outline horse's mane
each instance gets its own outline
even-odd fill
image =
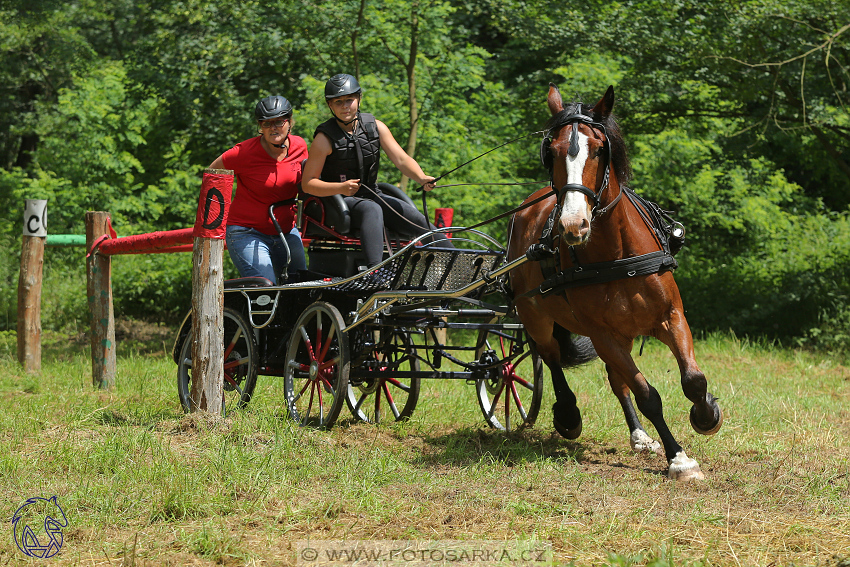
[[[620,185],[628,185],[631,179],[632,172],[625,142],[615,116],[611,114],[603,119],[593,114],[593,107],[579,102],[572,102],[564,105],[564,109],[551,117],[544,126],[547,131],[553,128],[558,128],[563,125],[566,118],[577,113],[590,117],[595,121],[601,123],[605,128],[610,147],[611,159],[611,166],[617,176]]]

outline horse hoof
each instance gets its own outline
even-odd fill
[[[698,480],[704,480],[705,477],[696,461],[688,457],[683,450],[676,454],[674,459],[670,461],[668,471],[668,478],[681,482],[686,482]]]
[[[571,426],[564,425],[559,419],[558,414],[558,403],[553,405],[553,411],[555,415],[553,419],[553,425],[557,432],[563,437],[570,440],[576,439],[581,435],[582,429],[582,421],[580,412],[576,406],[574,416],[567,416],[572,418],[573,425]]]
[[[563,426],[557,419],[553,419],[553,423],[556,430],[561,436],[567,439],[572,440],[577,439],[581,434],[582,430],[582,426],[581,422],[577,427],[570,429]]]
[[[700,427],[695,420],[695,406],[692,407],[689,413],[689,419],[693,429],[698,433],[703,435],[710,436],[718,432],[723,422],[723,412],[719,406],[715,401],[714,405],[716,420],[714,424],[706,428]]]
[[[642,429],[636,429],[631,433],[630,444],[633,451],[637,453],[654,453],[657,455],[661,455],[661,446],[659,442],[653,439]]]

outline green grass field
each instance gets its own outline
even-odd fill
[[[567,374],[584,415],[584,434],[575,443],[558,437],[551,425],[552,392],[549,381],[536,427],[509,435],[486,428],[471,387],[458,382],[427,382],[412,421],[377,427],[350,422],[347,408],[331,432],[294,428],[269,392],[279,386],[262,376],[250,408],[222,420],[183,415],[176,395],[176,366],[162,350],[147,354],[119,342],[117,386],[110,392],[93,390],[86,345],[47,336],[41,375],[26,376],[15,361],[15,336],[6,333],[0,341],[2,411],[0,415],[0,497],[5,527],[0,528],[0,565],[295,565],[297,540],[540,540],[552,542],[556,564],[597,565],[850,565],[850,369],[823,356],[784,350],[727,337],[711,337],[696,344],[697,357],[726,415],[722,431],[708,439],[691,431],[675,361],[662,344],[650,341],[637,363],[664,398],[667,422],[690,456],[700,462],[706,481],[681,485],[666,479],[664,458],[632,454],[623,417],[598,361]],[[10,518],[28,497],[57,495],[69,521],[60,555],[43,561],[27,558],[15,545]]]

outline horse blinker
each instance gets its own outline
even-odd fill
[[[553,158],[551,154],[551,148],[550,150],[551,140],[552,140],[548,132],[541,143],[540,152],[540,159],[541,163],[547,170],[551,172],[553,165]]]

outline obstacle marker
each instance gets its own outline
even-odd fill
[[[190,397],[198,404],[192,411],[205,411],[220,415],[222,408],[224,373],[223,304],[223,261],[224,241],[233,183],[233,172],[229,170],[218,170],[206,169],[204,175],[200,199],[193,234],[194,239],[192,289],[193,322],[192,327],[192,381]]]
[[[27,373],[39,373],[41,368],[41,331],[40,312],[44,247],[47,234],[47,219],[46,208],[47,200],[27,199],[25,205],[22,242],[21,265],[19,275],[17,317],[17,359]]]

